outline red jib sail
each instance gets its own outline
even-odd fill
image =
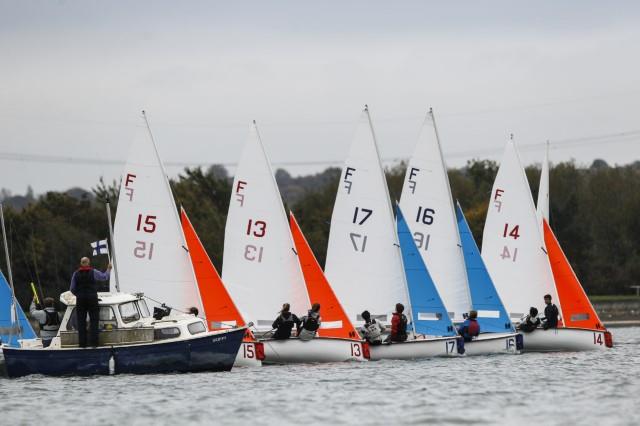
[[[203,306],[205,311],[204,313],[210,330],[218,330],[238,326],[244,326],[245,322],[226,289],[210,258],[206,252],[185,211],[181,207],[181,220],[183,231],[190,255]],[[247,337],[252,338],[251,334],[248,330]]]
[[[543,221],[545,243],[558,295],[560,299],[564,326],[603,330],[605,329],[574,272],[558,241],[546,220]]]
[[[311,303],[319,303],[321,306],[322,327],[318,331],[319,336],[324,337],[330,337],[356,339],[360,338],[358,334],[338,300],[333,291],[299,226],[292,212],[290,215],[290,225],[299,260],[303,274],[307,290]]]

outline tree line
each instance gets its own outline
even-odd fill
[[[551,225],[576,273],[589,294],[629,294],[631,285],[640,284],[640,162],[625,166],[610,167],[603,160],[597,160],[589,167],[580,167],[572,162],[559,163],[550,169],[550,217]],[[60,293],[68,289],[71,275],[78,265],[80,257],[91,255],[90,242],[108,237],[105,200],[110,200],[112,211],[116,211],[119,183],[99,181],[90,191],[75,188],[66,192],[50,192],[36,197],[30,190],[26,196],[11,196],[6,189],[2,191],[11,260],[17,296],[23,307],[27,307],[32,297],[29,283],[34,282],[44,295],[57,298]],[[188,168],[170,183],[177,203],[185,208],[212,260],[219,271],[222,264],[225,221],[231,192],[232,179],[221,165],[206,169]],[[320,263],[324,264],[332,211],[341,169],[330,168],[318,174],[292,178],[285,170],[277,170],[276,177],[287,209],[293,211]],[[448,170],[453,195],[461,204],[476,240],[480,243],[492,185],[497,172],[497,163],[486,160],[471,160],[465,167]],[[406,168],[405,163],[386,170],[391,199],[399,199]],[[529,167],[526,171],[533,194],[536,199],[540,168]],[[94,266],[105,267],[107,262],[104,255],[94,260]],[[6,277],[5,257],[3,251],[0,264]]]

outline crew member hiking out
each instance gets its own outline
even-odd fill
[[[319,313],[320,309],[320,303],[314,303],[309,311],[308,311],[307,315],[301,318],[301,329],[298,335],[299,339],[304,341],[308,341],[314,338],[318,329],[320,328],[321,322],[321,318]]]
[[[552,298],[550,294],[544,295],[545,308],[544,312],[545,316],[545,320],[542,327],[546,330],[550,328],[558,328],[558,321],[559,311],[555,304],[552,303]]]
[[[407,326],[408,322],[407,318],[403,313],[404,309],[404,305],[400,303],[396,303],[396,309],[392,316],[391,325],[391,332],[389,336],[385,341],[398,342],[403,342],[407,340]]]
[[[280,340],[290,339],[293,327],[296,326],[299,333],[300,329],[300,321],[296,315],[290,312],[290,307],[289,303],[284,303],[280,314],[272,324],[272,328],[276,330],[273,336],[273,339]]]
[[[32,317],[38,321],[40,328],[40,336],[44,347],[48,347],[50,345],[51,341],[57,334],[59,329],[62,316],[56,309],[54,299],[50,297],[46,297],[44,300],[44,309],[33,300],[30,307],[30,313]]]
[[[370,312],[365,310],[361,315],[365,323],[362,329],[362,332],[365,339],[370,345],[380,345],[382,342],[382,334],[385,330],[385,327],[379,322],[371,318]]]
[[[529,314],[524,317],[521,322],[519,326],[519,330],[523,332],[533,332],[541,324],[541,320],[538,316],[538,310],[534,307],[530,307]]]
[[[94,347],[98,346],[99,307],[98,300],[98,286],[97,281],[108,281],[110,274],[111,264],[107,265],[107,269],[104,273],[91,267],[89,258],[83,257],[80,261],[80,266],[74,273],[72,277],[70,290],[76,297],[76,313],[78,329],[78,338],[79,346],[83,348],[89,346]],[[87,313],[89,316],[89,337],[87,342],[87,330],[86,323]]]
[[[465,342],[469,342],[480,334],[480,326],[477,320],[477,311],[471,310],[467,318],[461,325],[458,329],[458,333],[463,337]]]

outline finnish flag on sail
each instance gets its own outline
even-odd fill
[[[101,240],[94,242],[90,243],[93,250],[93,256],[96,256],[102,254],[108,254],[108,246],[106,238],[105,240]]]

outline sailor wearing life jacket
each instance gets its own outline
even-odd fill
[[[72,277],[70,290],[76,297],[76,314],[78,329],[78,341],[80,347],[87,347],[87,344],[92,347],[98,347],[99,306],[98,295],[98,286],[97,281],[107,281],[110,275],[111,264],[108,265],[107,269],[104,273],[91,267],[89,258],[83,257],[80,262],[80,266],[74,273]],[[87,337],[86,321],[87,313],[89,316],[89,328],[90,330],[88,342]]]
[[[55,306],[55,300],[49,296],[44,299],[44,310],[38,304],[37,306],[34,299],[32,302],[30,308],[30,313],[33,318],[37,320],[40,326],[40,336],[44,347],[48,347],[50,344],[52,339],[57,335],[60,325],[62,317],[61,313],[57,312]]]
[[[369,344],[374,345],[378,345],[382,343],[382,334],[385,330],[385,327],[379,322],[371,318],[370,312],[366,310],[362,312],[361,317],[366,321],[361,331],[365,339]]]
[[[408,321],[407,317],[403,313],[404,309],[404,305],[400,303],[396,303],[396,311],[393,313],[391,323],[391,332],[386,341],[397,342],[403,342],[407,340],[407,329]]]
[[[300,331],[300,321],[296,315],[290,312],[290,307],[289,303],[284,303],[280,314],[272,324],[272,328],[276,330],[272,338],[278,340],[283,340],[291,338],[291,333],[294,326],[297,328],[298,332]]]
[[[301,329],[298,335],[299,339],[305,341],[312,340],[315,336],[317,331],[320,327],[321,323],[321,318],[319,313],[320,309],[320,303],[314,303],[309,311],[307,315],[301,318]]]
[[[557,328],[559,321],[558,322],[559,311],[556,305],[552,303],[552,298],[550,294],[546,294],[544,297],[545,307],[544,313],[545,315],[545,319],[543,323],[543,328],[546,330],[550,328]]]
[[[480,326],[477,320],[477,311],[471,310],[467,318],[463,323],[458,329],[458,333],[463,337],[465,342],[469,342],[480,334]]]
[[[541,321],[538,315],[538,310],[534,307],[530,307],[529,314],[522,318],[521,322],[518,329],[524,332],[530,332],[534,331],[537,327],[541,325]]]

